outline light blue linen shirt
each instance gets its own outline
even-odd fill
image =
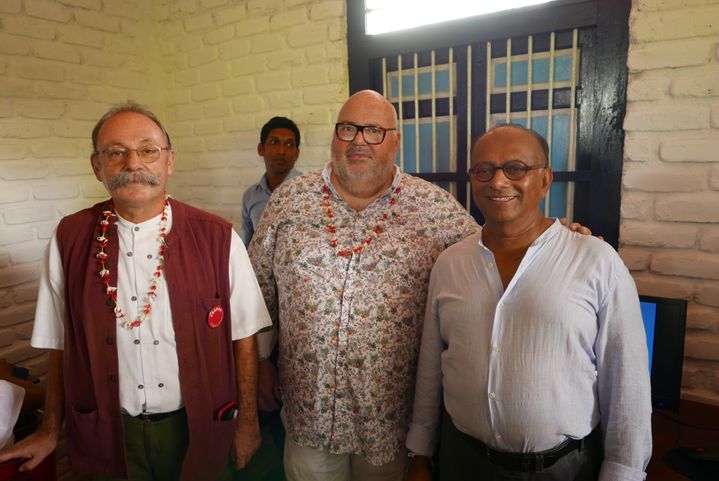
[[[437,260],[431,276],[418,371],[413,421],[407,439],[408,450],[430,456],[436,444],[441,395],[456,428],[496,449],[513,452],[535,452],[549,449],[569,438],[582,439],[601,423],[605,452],[599,480],[642,480],[651,454],[651,401],[646,340],[635,283],[616,252],[606,242],[571,232],[556,222],[532,243],[505,291],[492,252],[483,245],[480,232],[448,248]]]
[[[262,176],[259,182],[253,185],[246,190],[243,195],[243,199],[241,229],[240,235],[245,247],[249,246],[252,237],[267,203],[272,193],[267,183],[267,176],[265,172]],[[293,168],[287,175],[284,180],[288,180],[301,174],[299,171]]]

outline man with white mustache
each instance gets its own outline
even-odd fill
[[[174,170],[175,156],[169,136],[155,115],[135,103],[115,107],[102,117],[93,130],[91,165],[97,179],[104,184],[112,198],[62,219],[50,241],[40,283],[32,346],[50,350],[45,414],[39,431],[0,455],[0,462],[15,458],[26,458],[20,470],[31,470],[55,449],[64,417],[70,463],[77,472],[94,474],[94,479],[130,479],[165,481],[232,480],[233,467],[242,468],[260,444],[256,409],[258,361],[255,333],[271,323],[243,243],[227,221],[169,197],[166,185]]]

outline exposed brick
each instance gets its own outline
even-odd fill
[[[217,101],[219,102],[214,102],[203,105],[203,111],[205,118],[211,119],[216,118],[223,118],[227,116],[231,113],[231,106],[229,102],[225,101]]]
[[[24,80],[4,77],[0,77],[0,97],[8,97],[13,99],[24,98],[32,98],[34,94],[31,83]]]
[[[712,169],[711,175],[710,173],[709,184],[711,189],[715,190],[719,190],[719,164]]]
[[[715,128],[719,128],[719,104],[712,107],[711,116],[711,126]]]
[[[285,92],[273,92],[268,95],[269,104],[273,109],[288,108],[298,108],[302,106],[302,97],[300,93],[295,91],[287,91]]]
[[[9,186],[4,186],[2,190],[0,190],[0,204],[4,204],[15,203],[25,201],[28,197],[28,191],[26,187],[22,186],[7,185]]]
[[[38,284],[34,282],[14,287],[12,290],[13,297],[16,303],[18,304],[37,300]],[[33,247],[34,250],[38,251],[42,258],[47,242],[43,242]]]
[[[80,7],[92,10],[100,10],[102,7],[102,0],[59,0],[61,3],[66,5]]]
[[[689,101],[671,100],[672,101],[629,103],[624,123],[625,130],[648,131],[666,131],[700,129],[709,127],[710,108],[706,103]]]
[[[700,304],[710,306],[719,307],[719,283],[702,282],[698,287],[696,291],[695,300]]]
[[[679,2],[676,0],[637,0],[633,3],[635,4],[635,9],[641,12],[647,11],[668,10],[672,10],[683,7],[698,6],[702,6],[706,4],[708,0],[680,0]]]
[[[282,69],[282,70],[303,65],[303,56],[295,50],[289,49],[284,49],[279,51],[270,53],[266,56],[267,65],[269,69],[273,70]]]
[[[328,82],[328,71],[327,67],[315,66],[313,68],[301,69],[297,69],[293,71],[292,80],[292,85],[294,88],[321,85],[326,85]]]
[[[660,297],[666,297],[684,299],[688,299],[692,297],[693,289],[691,281],[680,278],[676,278],[641,272],[635,272],[633,275],[639,294]]]
[[[213,25],[212,15],[208,13],[199,15],[188,18],[184,21],[184,25],[187,32],[192,32],[210,27]]]
[[[305,104],[309,105],[326,104],[334,104],[341,103],[346,97],[343,85],[331,84],[329,85],[307,88],[303,89],[303,97]]]
[[[13,326],[12,325],[12,329],[15,334],[17,339],[30,340],[31,338],[33,327],[33,323],[27,322],[19,325]],[[24,367],[28,367],[27,360],[23,360],[22,363]],[[32,372],[31,370],[31,375],[35,375]]]
[[[133,20],[142,20],[144,15],[150,14],[148,13],[145,8],[138,8],[138,5],[134,2],[130,2],[119,0],[113,0],[110,2],[105,2],[103,10],[106,14],[118,16]],[[144,7],[144,4],[152,4],[149,2],[139,2]],[[141,22],[135,21],[134,23],[139,25]]]
[[[40,185],[33,188],[33,195],[35,199],[42,200],[50,200],[74,198],[78,195],[78,189],[76,183],[63,183],[55,182],[51,184]]]
[[[187,90],[181,89],[171,90],[166,91],[165,95],[165,99],[167,106],[172,106],[190,103],[190,94]]]
[[[705,253],[693,251],[683,251],[681,252],[658,252],[653,255],[650,266],[652,271],[666,275],[681,276],[705,279],[719,279],[719,254]]]
[[[719,361],[719,340],[712,339],[707,337],[700,339],[694,338],[696,337],[688,333],[685,343],[685,356],[697,359],[703,359]]]
[[[708,227],[703,229],[700,233],[700,246],[702,250],[712,252],[719,252],[719,226],[715,227]]]
[[[660,159],[671,162],[716,162],[718,158],[717,154],[719,151],[719,133],[710,132],[699,135],[695,134],[684,134],[681,138],[662,141],[660,149]]]
[[[683,225],[671,223],[636,222],[628,221],[624,221],[620,228],[620,235],[621,241],[625,244],[630,245],[654,247],[665,247],[686,248],[695,247],[698,229],[695,225]]]
[[[196,68],[191,70],[187,70],[180,72],[175,73],[175,82],[180,86],[186,87],[199,84],[200,82],[199,76],[199,72]]]
[[[695,329],[708,330],[719,326],[719,309],[690,303],[687,309],[687,329]]]
[[[247,113],[251,113],[262,110],[264,108],[264,104],[262,98],[252,95],[244,95],[233,98],[232,103],[233,107],[233,111],[240,114]]]
[[[10,287],[15,286],[29,282],[36,281],[39,277],[39,268],[36,264],[35,266],[11,266],[0,271],[0,287]]]
[[[240,21],[235,24],[236,32],[237,36],[245,36],[268,32],[269,30],[269,17],[263,17],[259,18],[253,18]]]
[[[23,305],[14,305],[0,310],[0,327],[7,327],[31,320],[34,318],[35,305],[32,303],[28,303]],[[9,363],[14,363],[26,357],[20,356],[13,350],[8,351],[4,351],[2,355],[7,361]]]
[[[11,253],[11,258],[14,265],[27,264],[27,263],[38,262],[43,259],[44,248],[44,244],[37,244],[35,245],[25,245],[21,247],[13,249]]]
[[[303,123],[312,124],[318,124],[329,125],[332,120],[329,111],[325,108],[316,108],[305,108],[292,113],[292,117],[298,124],[302,125]]]
[[[691,192],[706,189],[707,172],[705,167],[660,166],[653,164],[642,166],[633,165],[629,168],[625,168],[622,183],[625,189],[653,192]]]
[[[99,12],[84,10],[75,10],[75,18],[78,24],[86,26],[95,29],[116,33],[120,31],[120,21],[115,17],[107,15],[103,12]]]
[[[238,39],[221,45],[218,47],[219,57],[222,60],[229,60],[244,57],[250,52],[250,39]]]
[[[72,85],[54,82],[36,81],[33,85],[35,96],[39,98],[61,99],[68,100],[82,100],[87,98],[87,87]]]
[[[338,42],[340,41],[344,43],[347,37],[346,22],[340,19],[333,19],[328,26],[328,39],[332,42]]]
[[[44,0],[25,0],[25,12],[31,16],[64,23],[68,22],[72,18],[72,14],[68,9],[54,1]]]
[[[189,52],[188,58],[188,62],[191,67],[195,67],[209,63],[217,59],[217,49],[214,47],[206,47]]]
[[[259,73],[265,71],[265,57],[262,55],[251,55],[253,56],[248,56],[240,60],[236,60],[232,62],[232,72],[233,76],[240,76]]]
[[[188,139],[179,139],[175,144],[175,148],[177,152],[186,154],[189,153],[193,153],[205,151],[205,143],[203,139],[199,138],[192,138]]]
[[[255,128],[255,123],[250,116],[235,116],[233,117],[225,118],[223,121],[223,130],[226,132],[235,132],[244,131]],[[237,182],[237,177],[235,180],[235,185]]]
[[[87,175],[91,175],[91,170],[89,158],[90,156],[91,146],[88,138],[86,153],[87,151],[87,156],[81,160],[77,158],[70,160],[61,160],[53,161],[52,168],[52,175],[57,177]]]
[[[178,0],[176,1],[169,2],[171,7],[171,13],[173,17],[182,17],[191,14],[195,13],[198,9],[198,5],[196,0]]]
[[[288,31],[287,42],[292,48],[299,48],[311,45],[321,44],[327,40],[327,30],[325,25],[321,24],[312,26],[314,27],[310,30],[303,26],[294,27]]]
[[[344,17],[345,11],[345,6],[344,2],[332,1],[320,2],[312,5],[310,12],[310,18],[314,21],[334,17]]]
[[[32,143],[31,150],[36,158],[48,158],[52,159],[63,158],[75,158],[78,154],[78,143],[74,141],[43,140],[34,142]]]
[[[247,6],[249,17],[254,17],[266,15],[272,15],[283,10],[284,7],[283,0],[247,0]]]
[[[57,25],[56,23],[40,19],[36,19],[19,16],[10,16],[2,18],[2,26],[5,32],[10,34],[46,40],[51,40],[56,37]]]
[[[655,133],[637,132],[630,131],[626,133],[625,142],[625,149],[624,153],[625,159],[633,161],[648,161],[658,159],[659,148],[661,137]]]
[[[195,120],[202,117],[202,109],[200,105],[192,104],[186,105],[178,106],[175,112],[176,118],[179,121]]]
[[[143,89],[147,86],[150,79],[149,78],[149,74],[129,71],[118,71],[107,77],[107,83],[111,86],[118,87],[124,89],[135,89],[139,90]]]
[[[22,9],[22,4],[21,0],[5,0],[2,2],[0,2],[0,13],[20,13]]]
[[[204,35],[203,39],[206,44],[211,45],[222,43],[229,41],[233,39],[235,35],[235,30],[233,26],[226,26],[222,27],[216,28]]]
[[[716,208],[719,203],[719,193],[701,193],[696,194],[666,195],[656,200],[655,205],[655,218],[659,220],[693,222],[719,222],[719,209]]]
[[[195,158],[200,166],[204,169],[217,169],[225,167],[228,163],[227,154],[226,152],[208,152],[204,153],[198,153]],[[217,175],[216,173],[215,177],[222,177],[222,175]]]
[[[217,25],[233,24],[247,17],[246,5],[244,3],[227,8],[224,8],[213,12],[213,17]]]
[[[647,41],[677,39],[715,35],[719,33],[719,24],[716,20],[719,16],[719,5],[713,6],[690,8],[683,8],[675,10],[656,12],[648,12],[633,17],[630,23],[631,36],[634,41]]]
[[[256,76],[256,87],[258,92],[264,92],[286,90],[290,88],[290,77],[289,72],[279,71],[271,73],[261,74]]]
[[[325,45],[327,54],[327,59],[332,60],[343,59],[347,59],[347,44],[343,41],[332,41],[332,43],[328,45]],[[330,35],[330,39],[332,40],[332,35]]]
[[[8,35],[0,32],[0,53],[10,55],[27,55],[30,51],[30,40],[27,38],[14,35]]]
[[[717,80],[719,77],[719,65],[715,64],[708,67],[697,69],[684,69],[686,73],[672,80],[670,91],[673,97],[715,97],[719,96],[719,86]]]
[[[81,187],[82,197],[85,199],[103,199],[108,197],[108,194],[103,184],[99,182],[95,179],[81,183]],[[70,209],[68,212],[69,213],[73,212],[79,209]]]
[[[204,9],[207,9],[216,7],[227,4],[229,0],[200,0],[200,7]]]
[[[643,249],[621,246],[619,252],[620,255],[627,268],[633,271],[642,271],[648,269],[651,258],[651,253]]]
[[[254,92],[254,80],[250,78],[242,78],[240,79],[234,79],[226,81],[222,83],[222,90],[223,96],[229,97],[238,95],[243,94],[248,94]]]
[[[273,30],[282,30],[290,27],[307,23],[308,17],[307,9],[303,8],[299,8],[274,14],[270,19],[270,28]]]
[[[12,344],[15,340],[16,336],[13,330],[9,329],[2,329],[0,332],[0,346],[7,346]]]
[[[343,65],[336,62],[329,66],[328,73],[328,79],[330,84],[340,84],[344,86],[348,85],[348,78],[346,66],[343,62]]]
[[[35,59],[28,59],[30,60],[16,63],[15,70],[18,77],[28,79],[34,79],[54,81],[62,81],[64,77],[63,71],[64,67],[62,64],[53,62],[43,61]],[[26,88],[31,88],[28,84]]]
[[[212,100],[218,98],[219,94],[219,87],[215,84],[208,84],[204,85],[202,84],[200,85],[191,87],[191,99],[196,102],[200,102],[206,100]]]
[[[200,79],[202,83],[204,83],[216,81],[223,80],[229,77],[229,71],[230,67],[227,63],[223,62],[218,62],[216,63],[212,63],[199,68]]]
[[[18,119],[5,122],[0,122],[0,137],[24,139],[29,139],[44,138],[50,136],[52,132],[49,123],[33,120],[27,121]],[[24,149],[20,152],[27,152],[27,149]],[[23,158],[24,154],[19,157],[12,158]],[[7,146],[4,144],[3,149]],[[0,158],[2,157],[1,153]]]
[[[195,122],[195,134],[202,136],[206,136],[216,134],[222,132],[222,125],[221,120],[215,119],[211,120],[203,120]]]
[[[22,117],[42,119],[60,119],[65,112],[65,106],[62,102],[46,100],[18,100],[15,104],[15,109],[18,115]]]
[[[8,209],[3,212],[3,218],[7,226],[8,225],[16,225],[36,222],[47,221],[53,219],[54,215],[51,209],[43,209],[36,206],[34,207],[24,207]]]
[[[324,45],[319,45],[317,46],[313,46],[307,47],[304,51],[305,58],[307,59],[308,64],[326,63],[327,59],[327,51]]]
[[[632,45],[629,50],[627,63],[631,71],[638,71],[645,70],[703,65],[708,62],[711,54],[708,39],[700,39],[675,40],[664,42],[656,42]]]
[[[264,34],[256,35],[251,38],[251,52],[255,54],[260,53],[280,51],[286,47],[284,37],[276,33]]]
[[[669,88],[671,80],[667,76],[665,71],[656,72],[651,71],[647,72],[640,72],[630,77],[627,87],[627,101],[655,100],[663,98],[667,96],[669,92]]]

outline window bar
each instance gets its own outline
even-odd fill
[[[527,124],[527,128],[532,129],[532,97],[533,75],[533,61],[532,57],[533,51],[533,36],[529,34],[528,39],[528,54],[527,61],[528,63],[527,96],[526,102],[527,106],[527,116],[526,120]]]
[[[449,163],[450,167],[454,172],[456,169],[456,163],[452,163],[452,157],[456,155],[454,146],[455,140],[454,134],[455,130],[454,123],[454,117],[453,107],[454,93],[453,89],[454,85],[453,72],[453,65],[454,61],[453,56],[453,48],[449,47],[449,54],[448,66],[449,70],[448,75],[449,81],[448,92],[449,114]]]
[[[386,57],[383,57],[381,62],[382,66],[382,84],[383,92],[382,90],[383,95],[387,98],[389,98],[389,96],[387,90],[387,68]]]
[[[571,82],[570,105],[570,122],[568,162],[567,170],[571,172],[575,171],[576,167],[576,131],[577,127],[576,110],[576,87],[577,81],[578,43],[578,29],[573,29],[572,48],[572,63]],[[575,186],[574,182],[567,182],[566,217],[571,221],[573,218],[573,206],[574,190]]]
[[[432,146],[432,150],[431,154],[432,158],[432,173],[437,171],[436,142],[436,83],[435,50],[431,50],[431,120]]]
[[[491,40],[486,43],[487,50],[486,73],[486,101],[485,132],[490,129],[491,121],[491,93],[493,89],[492,74],[494,67],[492,64],[492,59],[491,55],[492,45]]]
[[[549,70],[548,99],[548,103],[547,134],[547,141],[549,148],[549,165],[552,166],[552,138],[553,116],[553,104],[554,72],[555,46],[555,34],[553,31],[550,35]],[[549,214],[550,205],[551,189],[549,189],[545,197],[544,208],[545,215]]]
[[[420,143],[419,104],[419,91],[418,68],[418,56],[415,51],[413,58],[414,96],[414,109],[415,131],[415,172],[420,172]]]
[[[471,149],[473,140],[471,136],[472,104],[472,45],[468,45],[467,50],[467,115],[466,119],[467,129],[466,135],[467,139],[466,167],[469,169],[471,162]],[[466,194],[465,207],[469,210],[471,206],[471,188],[466,190]]]
[[[508,37],[507,42],[506,71],[505,92],[505,123],[510,123],[511,107],[510,101],[511,99],[511,70],[512,48],[512,39]]]
[[[399,126],[398,124],[399,131],[401,135],[400,147],[400,167],[404,172],[404,135],[402,135],[404,133],[403,128],[403,92],[402,85],[403,81],[402,70],[402,56],[401,53],[398,57],[398,112],[399,110],[398,118]]]

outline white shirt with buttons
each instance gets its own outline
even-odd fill
[[[129,414],[172,412],[182,407],[183,403],[180,387],[178,362],[170,301],[167,292],[167,283],[164,274],[157,285],[157,297],[153,303],[151,314],[139,328],[127,329],[118,324],[116,332],[119,366],[120,405]],[[135,320],[146,303],[150,281],[158,265],[158,241],[160,216],[135,225],[119,216],[117,220],[119,244],[118,269],[118,302],[129,322]],[[254,334],[271,322],[244,246],[238,235],[232,230],[229,269],[230,291],[230,311],[232,322],[232,339],[237,340]],[[33,347],[63,350],[64,346],[64,272],[54,232],[45,254],[44,270],[41,275],[35,321],[31,343]],[[171,230],[172,220],[171,209],[169,208],[167,230]]]

